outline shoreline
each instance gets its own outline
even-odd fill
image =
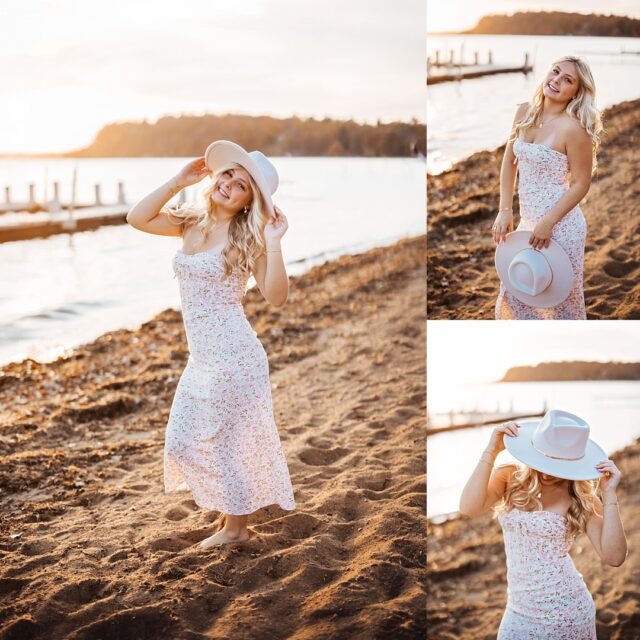
[[[287,269],[291,279],[303,276],[316,267],[345,257],[359,255],[368,251],[388,248],[403,240],[410,240],[416,237],[412,235],[388,237],[381,240],[375,240],[376,244],[362,243],[345,245],[337,249],[330,250],[303,258],[295,259],[286,263]],[[127,328],[127,326],[119,325],[118,326],[106,327],[98,333],[94,333],[94,337],[80,337],[71,342],[67,342],[61,346],[37,348],[30,356],[23,353],[30,348],[24,346],[16,356],[10,356],[11,360],[0,360],[0,367],[30,358],[39,362],[50,363],[70,352],[85,343],[96,339],[105,333]],[[138,324],[150,321],[153,317],[148,314],[138,320]]]
[[[433,522],[434,515],[427,519],[427,587],[428,591],[427,624],[431,635],[443,640],[495,638],[506,603],[506,569],[503,540],[499,525],[490,513],[471,519],[458,514],[441,522]],[[640,561],[635,550],[640,542],[640,437],[611,456],[622,472],[622,479],[618,489],[621,513],[629,548],[629,555],[621,567],[616,568],[603,565],[597,556],[588,538],[582,533],[574,542],[570,554],[594,598],[596,606],[596,626],[599,640],[616,640],[634,637],[640,618],[637,596],[637,576],[640,569]]]
[[[251,610],[252,624],[244,629],[244,638],[287,637],[323,639],[355,636],[362,627],[381,640],[411,639],[425,637],[424,543],[425,497],[424,419],[425,411],[425,236],[318,265],[302,276],[292,277],[289,304],[279,309],[267,307],[256,290],[248,291],[244,310],[268,353],[276,421],[294,485],[296,511],[286,512],[273,504],[249,518],[255,536],[245,543],[203,551],[196,544],[216,530],[218,513],[198,508],[188,491],[164,495],[162,480],[162,450],[171,400],[188,355],[181,313],[169,308],[134,330],[111,331],[48,364],[28,359],[0,367],[0,494],[3,572],[0,599],[0,636],[55,640],[135,635],[143,640],[167,637],[222,640],[236,633],[238,622]]]
[[[494,150],[475,153],[441,174],[427,174],[428,209],[427,220],[427,302],[429,319],[493,319],[495,302],[499,289],[499,280],[494,267],[495,247],[490,234],[490,228],[498,207],[500,162],[504,149],[503,145]],[[636,185],[639,180],[638,157],[640,142],[640,99],[617,104],[603,112],[605,130],[598,156],[598,169],[589,192],[581,204],[588,226],[584,268],[584,289],[588,319],[640,319],[640,248],[637,241],[640,206]],[[517,193],[514,198],[515,227],[517,223]]]

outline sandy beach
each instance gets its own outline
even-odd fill
[[[494,640],[506,605],[506,565],[502,535],[498,522],[489,513],[473,519],[456,516],[438,525],[428,521],[427,556],[428,622],[429,638],[435,640]],[[637,640],[640,626],[640,585],[638,581],[640,562],[637,550],[640,542],[640,439],[611,456],[623,474],[618,492],[621,514],[628,541],[629,555],[622,567],[616,568],[603,565],[585,534],[577,536],[570,553],[594,598],[597,610],[596,619],[598,640]]]
[[[495,150],[477,153],[455,165],[451,170],[436,176],[428,175],[428,318],[433,319],[493,319],[495,302],[499,289],[499,282],[494,265],[495,248],[490,231],[499,203],[499,172],[504,146]],[[589,319],[640,319],[640,249],[638,243],[640,231],[640,170],[638,160],[638,150],[640,143],[640,99],[618,104],[605,111],[603,117],[605,129],[598,158],[598,170],[586,199],[581,204],[588,225],[584,280],[587,315]],[[516,227],[518,221],[516,196],[514,206]]]
[[[292,513],[270,506],[249,519],[254,535],[248,542],[207,550],[198,550],[197,543],[217,530],[218,513],[200,509],[186,492],[164,495],[162,478],[164,432],[173,395],[188,355],[180,311],[166,310],[134,331],[115,330],[47,365],[30,360],[4,366],[0,371],[0,482],[1,520],[0,635],[1,640],[189,639],[416,639],[425,637],[425,477],[424,440],[425,386],[424,284],[425,236],[324,264],[291,281],[291,298],[283,309],[268,308],[255,290],[248,293],[246,312],[269,354],[275,414],[292,477],[297,507]]]

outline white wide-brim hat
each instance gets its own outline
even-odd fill
[[[556,477],[571,480],[587,480],[599,478],[602,474],[594,467],[597,463],[609,458],[602,448],[589,438],[590,427],[586,422],[577,416],[568,412],[559,410],[549,410],[541,420],[535,419],[515,421],[520,426],[517,437],[504,435],[504,446],[517,460],[538,471]]]
[[[573,288],[573,272],[570,260],[563,248],[551,238],[549,248],[535,249],[528,243],[532,232],[528,230],[517,230],[506,235],[506,239],[497,246],[495,256],[495,263],[498,274],[507,291],[529,306],[543,308],[554,307],[565,300]]]
[[[210,144],[205,151],[205,163],[208,169],[213,172],[224,165],[234,162],[246,169],[258,186],[265,202],[269,215],[273,215],[274,211],[272,197],[277,189],[279,182],[279,177],[276,168],[266,156],[259,151],[248,152],[239,145],[230,141],[219,140]]]

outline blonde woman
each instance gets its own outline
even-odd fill
[[[221,513],[222,528],[199,544],[203,548],[249,539],[248,515],[272,503],[291,511],[295,506],[290,476],[273,415],[268,360],[264,349],[247,319],[242,304],[249,276],[254,276],[260,292],[268,302],[280,308],[288,297],[288,279],[281,251],[281,239],[287,229],[286,217],[271,201],[278,184],[278,174],[272,163],[259,151],[248,152],[230,141],[216,141],[209,146],[204,156],[189,162],[176,176],[137,203],[128,213],[127,220],[134,228],[153,234],[182,237],[182,246],[173,257],[173,268],[179,282],[184,326],[190,354],[176,389],[165,434],[164,465],[165,493],[183,489],[190,490],[197,505]],[[204,193],[204,208],[185,205],[173,211],[164,206],[177,192],[209,176],[213,179]]]
[[[579,417],[565,411],[551,410],[542,419],[506,423],[494,429],[488,445],[464,488],[460,501],[460,513],[474,517],[495,507],[503,531],[507,565],[508,600],[497,637],[501,640],[595,640],[595,605],[583,579],[568,553],[576,535],[583,531],[604,563],[618,568],[627,556],[627,546],[615,491],[621,475],[617,467],[589,436],[589,425]],[[495,457],[505,448],[523,465],[504,465],[494,468]],[[602,498],[596,495],[597,488]]]
[[[568,255],[573,270],[573,286],[567,298],[556,306],[548,308],[537,308],[521,301],[501,285],[495,308],[496,319],[586,319],[583,285],[583,264],[587,225],[579,204],[588,192],[596,165],[596,157],[602,125],[600,115],[595,103],[595,83],[588,64],[582,58],[567,56],[555,61],[535,91],[531,102],[519,105],[514,120],[512,133],[507,143],[501,166],[499,211],[492,228],[492,235],[496,244],[504,242],[508,233],[514,230],[514,218],[512,207],[516,174],[520,174],[518,186],[520,221],[517,229],[531,231],[529,243],[535,250],[548,247],[551,239],[557,242]]]

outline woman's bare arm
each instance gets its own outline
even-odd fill
[[[516,158],[513,152],[513,143],[510,139],[516,126],[526,115],[528,108],[528,103],[519,104],[514,118],[509,138],[506,144],[505,151],[503,155],[500,174],[500,199],[499,210],[493,228],[493,238],[496,244],[504,240],[507,233],[514,230],[512,206],[516,180],[517,172]]]
[[[605,563],[611,566],[620,566],[627,557],[627,543],[619,511],[616,490],[621,474],[612,460],[601,461],[596,467],[606,475],[601,479],[602,502],[596,497],[594,501],[595,513],[588,519],[586,527],[586,533],[599,556]]]
[[[493,506],[505,493],[510,475],[514,469],[514,465],[501,466],[494,469],[493,465],[496,457],[505,447],[504,436],[511,437],[517,436],[519,426],[514,422],[507,422],[495,428],[492,432],[489,444],[480,457],[480,459],[462,491],[459,506],[461,514],[473,517],[482,514]]]
[[[287,300],[289,288],[288,277],[282,254],[281,239],[289,226],[286,218],[279,208],[274,207],[275,213],[265,227],[265,236],[266,252],[257,259],[254,275],[258,287],[265,299],[271,304],[277,307],[283,307]]]
[[[137,230],[153,234],[167,236],[182,236],[182,225],[170,221],[166,213],[161,210],[164,205],[177,193],[182,189],[175,177],[149,194],[133,206],[129,211],[126,218],[127,223]]]
[[[184,188],[200,181],[210,173],[206,166],[204,157],[200,157],[188,163],[178,174],[149,194],[133,206],[127,214],[126,221],[133,227],[141,231],[158,235],[173,236],[182,236],[182,224],[171,222],[165,212],[161,211],[162,207],[175,195]]]

